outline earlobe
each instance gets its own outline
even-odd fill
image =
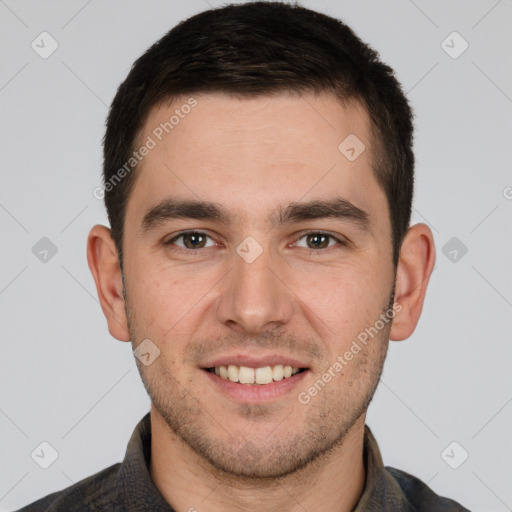
[[[127,323],[123,293],[123,285],[120,265],[117,251],[109,229],[101,225],[96,225],[90,231],[87,243],[87,256],[89,267],[94,278],[100,303],[108,324],[109,331],[112,336],[121,341],[131,341]]]
[[[419,320],[423,305],[429,280],[435,264],[435,246],[432,233],[429,227],[424,224],[416,224],[409,229],[403,241],[400,252],[395,288],[395,303],[399,305],[391,328],[390,339],[396,341],[400,341],[409,337],[414,331]]]

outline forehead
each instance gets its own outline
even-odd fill
[[[223,204],[241,219],[259,215],[267,215],[270,209],[312,198],[344,197],[378,219],[387,209],[386,199],[375,179],[371,164],[374,157],[369,118],[365,109],[357,101],[344,105],[332,95],[307,93],[299,94],[282,93],[255,98],[241,98],[220,94],[201,94],[181,97],[152,109],[139,136],[139,146],[150,142],[152,148],[139,164],[136,182],[128,205],[127,218],[130,211],[136,210],[143,216],[142,205],[155,204],[170,196],[180,199],[208,200]]]

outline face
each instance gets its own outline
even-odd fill
[[[196,95],[194,108],[183,108],[189,97],[152,110],[139,138],[142,144],[151,138],[156,144],[143,159],[125,214],[124,271],[126,310],[133,347],[149,338],[161,353],[150,365],[137,364],[156,413],[166,422],[171,432],[208,463],[232,474],[250,477],[277,477],[293,472],[337,447],[357,421],[361,422],[378,383],[388,344],[390,322],[379,321],[390,306],[395,275],[392,259],[391,229],[386,197],[373,176],[371,139],[367,114],[357,103],[345,107],[328,94],[278,95],[255,99],[238,99],[220,95]],[[340,152],[339,144],[352,133],[367,148],[356,158],[362,146]],[[374,333],[352,358],[344,357],[361,334],[372,328]],[[167,134],[158,130],[178,109],[182,113]]]

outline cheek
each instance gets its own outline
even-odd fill
[[[373,272],[366,267],[347,266],[343,268],[331,269],[325,273],[303,273],[301,280],[296,280],[294,289],[304,305],[303,314],[309,318],[311,323],[316,324],[326,337],[332,339],[331,349],[338,351],[348,344],[362,331],[375,323],[381,313],[388,303],[391,286],[381,273]]]
[[[153,261],[143,261],[137,262],[132,260],[132,265],[127,275],[133,276],[127,286],[130,306],[136,319],[136,328],[139,336],[153,337],[163,342],[168,339],[181,339],[195,322],[208,302],[208,291],[215,285],[215,275],[213,271],[199,274],[192,272],[190,267],[186,265],[172,267],[167,264],[157,264]]]

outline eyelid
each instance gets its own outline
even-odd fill
[[[162,244],[165,246],[169,246],[175,244],[176,240],[188,234],[196,234],[204,236],[210,239],[218,246],[218,242],[207,232],[203,230],[195,229],[188,229],[190,230],[185,230],[172,235],[169,239],[163,241]],[[191,249],[184,247],[179,246],[175,246],[176,250],[180,250],[190,252],[195,252],[200,249]],[[199,248],[202,249],[207,249],[211,247],[210,245],[209,247]]]
[[[329,232],[321,230],[315,229],[306,230],[301,232],[296,236],[296,241],[293,243],[296,244],[300,240],[306,236],[312,234],[316,234],[325,236],[330,238],[336,241],[339,245],[344,246],[348,245],[349,241],[344,237],[337,234],[335,235]],[[323,249],[303,248],[309,250],[314,250],[325,251],[331,248],[336,247],[333,245]]]

